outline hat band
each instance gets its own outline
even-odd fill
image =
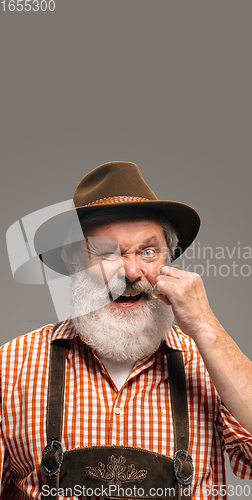
[[[90,204],[85,205],[85,207],[93,205],[111,204],[120,203],[140,201],[150,201],[150,200],[145,198],[132,196],[115,196],[117,197],[112,197],[100,199],[94,201],[89,203]]]

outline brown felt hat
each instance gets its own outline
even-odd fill
[[[61,250],[69,227],[77,220],[84,217],[92,211],[102,211],[104,206],[114,208],[118,206],[138,207],[151,209],[160,213],[167,218],[176,231],[179,240],[175,258],[185,251],[197,235],[200,224],[199,214],[189,206],[178,202],[159,200],[153,192],[145,182],[137,165],[131,162],[117,162],[106,163],[97,167],[90,172],[81,180],[76,189],[73,198],[73,209],[60,213],[44,222],[36,231],[34,239],[35,250],[45,264],[52,269],[62,274],[68,274],[65,264],[61,257]]]

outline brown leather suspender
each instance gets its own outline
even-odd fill
[[[61,444],[62,422],[64,403],[65,369],[65,357],[68,340],[55,340],[51,345],[47,414],[47,445],[44,450],[41,467],[43,482],[53,494],[41,497],[50,500],[57,498],[54,493],[60,486],[60,476],[66,478],[71,481],[68,464],[75,470],[83,469],[90,478],[90,485],[98,483],[92,483],[92,470],[98,469],[87,465],[87,454],[83,455],[83,451],[90,452],[88,456],[93,464],[98,450],[102,450],[102,461],[105,456],[108,461],[130,460],[132,465],[132,460],[142,464],[149,461],[152,467],[158,468],[160,474],[157,481],[163,481],[162,468],[170,473],[169,485],[176,487],[176,496],[172,494],[162,498],[183,499],[191,499],[190,485],[193,477],[192,459],[188,453],[189,437],[189,425],[185,374],[182,352],[166,347],[168,363],[171,401],[174,429],[175,451],[175,459],[137,448],[109,446],[101,447],[89,447],[66,451],[64,454]],[[60,323],[54,326],[53,332],[59,327]],[[79,474],[72,473],[76,481]],[[139,461],[135,456],[140,455]],[[121,457],[122,453],[126,458]],[[154,474],[149,473],[149,477]],[[95,477],[93,472],[93,481]]]
[[[170,387],[171,402],[173,419],[175,450],[174,469],[175,475],[179,483],[185,486],[191,484],[192,480],[193,470],[192,459],[188,453],[189,443],[189,422],[188,413],[187,392],[183,357],[181,352],[171,349],[166,346],[167,358],[168,362]]]
[[[65,371],[65,367],[66,349],[68,345],[68,340],[56,340],[51,345],[50,360],[49,379],[47,405],[47,419],[46,423],[47,433],[47,445],[44,450],[43,455],[44,459],[44,463],[41,468],[44,479],[46,478],[45,484],[47,484],[50,489],[55,488],[59,489],[59,473],[63,457],[63,450],[60,442],[61,440],[64,403]],[[54,326],[53,333],[60,324],[60,323]],[[48,500],[54,496],[47,496]]]

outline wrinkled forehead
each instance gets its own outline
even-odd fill
[[[165,245],[165,237],[163,229],[161,225],[153,221],[143,220],[145,219],[137,221],[129,221],[117,222],[97,227],[90,231],[87,236],[88,238],[100,238],[101,244],[103,245],[110,244],[108,239],[112,239],[117,242],[121,249],[126,250],[132,246],[146,245],[160,243],[158,244]]]

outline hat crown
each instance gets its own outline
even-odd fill
[[[87,174],[79,183],[74,193],[73,201],[76,208],[82,207],[94,203],[95,201],[110,198],[124,196],[129,196],[143,198],[150,200],[159,200],[146,183],[143,178],[139,169],[135,163],[129,162],[120,162],[111,162],[100,165]]]

